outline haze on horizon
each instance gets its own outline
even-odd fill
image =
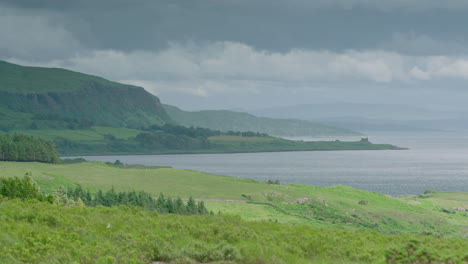
[[[0,0],[0,59],[19,64],[52,67],[61,67],[100,76],[117,81],[141,86],[160,97],[162,101],[188,110],[201,109],[241,109],[254,110],[290,105],[338,103],[393,104],[425,109],[463,112],[468,111],[468,89],[466,85],[468,76],[468,31],[468,2],[456,0],[439,1],[435,0],[375,0],[279,0],[275,1],[257,0],[212,0],[190,1],[164,0],[88,0],[72,1],[50,0],[39,1],[25,0]]]

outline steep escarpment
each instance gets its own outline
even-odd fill
[[[108,81],[102,78],[61,69],[57,69],[30,67],[25,67],[0,61],[0,129],[51,128],[59,128],[64,127],[69,128],[95,125],[117,127],[126,127],[137,128],[155,124],[163,124],[171,121],[157,97],[147,92],[142,88]]]

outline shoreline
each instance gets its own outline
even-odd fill
[[[295,152],[330,151],[381,151],[390,150],[394,151],[399,150],[411,150],[408,148],[395,147],[397,148],[379,149],[325,149],[303,150],[283,150],[261,151],[247,151],[219,152],[214,151],[200,152],[187,151],[177,152],[163,152],[141,153],[113,153],[91,154],[60,154],[60,157],[66,157],[87,156],[128,156],[133,155],[137,156],[150,155],[188,155],[211,154],[236,154],[259,153],[266,153],[289,152]]]

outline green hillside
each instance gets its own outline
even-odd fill
[[[184,216],[143,211],[139,208],[115,207],[68,207],[33,201],[7,200],[0,198],[0,262],[5,264],[28,263],[70,263],[127,264],[170,263],[174,264],[221,263],[265,264],[292,263],[302,264],[311,263],[323,264],[404,263],[466,263],[468,242],[462,239],[446,239],[434,236],[408,235],[387,235],[374,232],[358,231],[347,231],[328,228],[318,228],[302,225],[293,226],[269,221],[255,222],[246,222],[235,216],[218,215],[210,216]]]
[[[204,200],[207,208],[216,212],[220,211],[229,214],[236,214],[247,220],[269,220],[292,224],[308,225],[318,227],[331,227],[352,230],[371,230],[389,234],[402,233],[425,234],[431,233],[446,237],[463,237],[468,231],[468,214],[455,208],[465,208],[468,197],[468,193],[446,193],[430,192],[418,196],[400,197],[391,197],[376,193],[358,190],[344,186],[319,187],[304,185],[280,185],[268,184],[249,179],[220,176],[189,170],[166,168],[120,168],[97,162],[92,162],[64,165],[57,164],[0,162],[0,177],[22,176],[27,172],[31,173],[43,190],[48,192],[58,189],[61,185],[73,187],[80,185],[96,193],[97,189],[107,190],[114,188],[118,191],[142,190],[157,196],[161,192],[168,196],[186,198],[191,197]]]
[[[147,92],[142,88],[109,81],[102,78],[62,69],[52,68],[26,67],[0,61],[0,130],[39,129],[87,128],[91,126],[129,127],[134,128],[163,123],[171,121],[164,110],[158,98]]]
[[[223,110],[208,110],[191,112],[182,110],[174,106],[163,104],[164,108],[171,118],[178,123],[185,126],[203,127],[223,131],[250,131],[268,134],[278,136],[355,136],[360,134],[351,130],[329,126],[322,124],[309,121],[286,119],[280,119],[259,117],[246,113]]]
[[[37,94],[55,92],[72,92],[81,89],[85,83],[93,83],[105,86],[126,86],[115,82],[112,82],[96,76],[88,75],[60,68],[28,67],[14,64],[3,61],[0,61],[0,91],[15,93],[32,93]]]
[[[5,196],[0,198],[0,263],[235,263],[439,263],[464,263],[468,261],[467,249],[468,216],[464,207],[468,198],[467,193],[444,193],[428,191],[420,195],[397,198],[341,186],[321,187],[302,185],[274,185],[247,179],[220,176],[188,170],[131,166],[127,168],[96,162],[89,162],[64,165],[27,162],[0,162],[0,189]],[[194,197],[201,204],[205,202],[207,209],[221,213],[192,216],[170,214],[145,207],[119,206],[106,207],[86,205],[80,200],[73,200],[73,192],[67,194],[62,186],[89,191],[102,196],[102,190],[107,190],[104,197],[123,191],[145,191],[148,198],[164,193],[165,199]],[[19,196],[11,190],[13,176],[23,176],[25,171],[27,175],[16,190],[24,195]],[[34,185],[36,180],[44,194]]]

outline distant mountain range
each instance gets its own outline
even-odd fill
[[[248,111],[251,113],[260,116],[275,118],[294,118],[318,122],[359,131],[365,133],[370,133],[378,131],[411,131],[415,132],[430,131],[468,131],[468,112],[462,110],[458,111],[438,110],[416,107],[408,105],[394,104],[376,104],[354,103],[332,103],[328,104],[306,104],[263,109]]]
[[[241,112],[222,110],[185,111],[170,105],[163,105],[165,110],[173,120],[180,124],[185,126],[204,127],[216,130],[225,131],[253,131],[278,136],[340,136],[363,135],[348,129],[344,129],[315,122],[301,120],[287,119],[279,119],[263,117],[258,117],[251,114]]]
[[[328,118],[344,118],[342,117],[388,120],[425,120],[440,119],[450,117],[459,117],[464,116],[464,113],[453,111],[443,111],[424,108],[401,104],[380,104],[358,103],[330,103],[326,104],[306,104],[278,107],[248,111],[259,116],[264,116],[278,118],[296,118],[306,120],[314,120]]]

